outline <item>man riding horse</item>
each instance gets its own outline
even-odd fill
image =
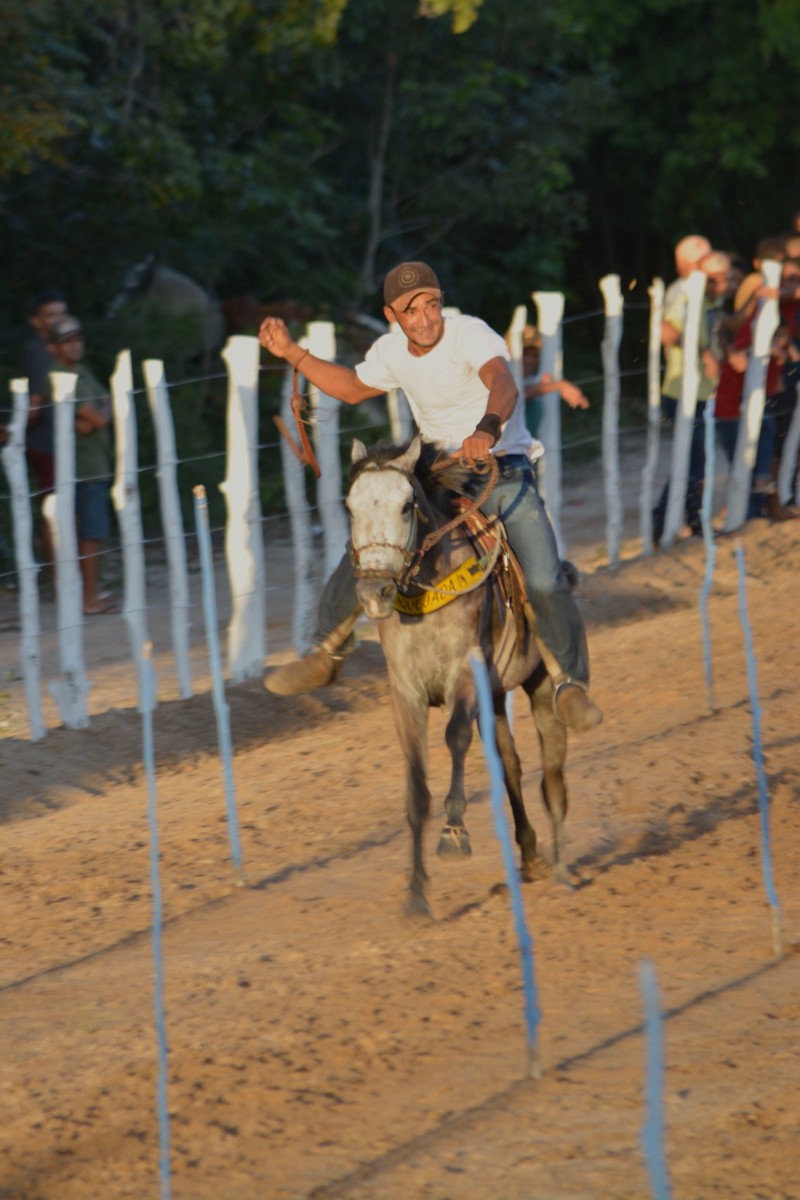
[[[555,714],[573,731],[583,732],[602,722],[602,714],[588,694],[589,666],[585,627],[560,559],[553,530],[537,488],[534,464],[544,449],[527,430],[505,340],[480,319],[462,314],[443,316],[443,292],[432,268],[423,262],[403,262],[391,270],[384,281],[384,315],[401,330],[378,337],[355,370],[316,357],[295,343],[282,320],[268,317],[260,327],[259,340],[267,351],[301,369],[305,377],[322,391],[346,404],[357,404],[398,387],[404,391],[422,437],[472,464],[483,464],[493,452],[499,468],[499,482],[481,508],[486,516],[497,515],[504,523],[510,545],[520,562],[536,621],[538,647],[555,687]],[[274,671],[265,680],[266,689],[279,696],[297,695],[334,681],[358,610],[354,572],[347,554],[324,586],[313,652]]]

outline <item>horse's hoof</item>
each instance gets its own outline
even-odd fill
[[[406,915],[410,917],[417,918],[421,917],[431,919],[432,915],[429,905],[424,895],[412,892],[409,897],[406,903]]]
[[[522,881],[526,883],[536,882],[549,876],[548,868],[538,856],[533,859],[522,861],[520,871]]]
[[[437,854],[441,856],[458,856],[469,857],[472,853],[469,833],[463,825],[456,826],[446,825],[443,829],[437,849]]]
[[[557,889],[571,893],[576,890],[576,885],[567,866],[563,864],[558,864],[553,869],[552,878],[553,882]]]

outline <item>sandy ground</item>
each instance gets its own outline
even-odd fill
[[[620,568],[604,566],[597,480],[588,470],[570,480],[564,520],[572,556],[584,571],[579,598],[589,626],[594,686],[606,723],[570,744],[568,835],[573,891],[544,879],[523,888],[541,1006],[541,1081],[527,1079],[521,968],[479,742],[469,753],[471,860],[436,859],[439,812],[429,824],[430,923],[404,917],[409,847],[402,802],[402,769],[379,646],[369,627],[337,686],[291,702],[270,697],[256,680],[228,689],[245,879],[232,870],[223,778],[199,619],[194,644],[196,697],[182,702],[170,673],[163,583],[154,572],[151,594],[160,701],[155,720],[164,946],[172,1191],[177,1200],[401,1200],[639,1199],[652,1195],[639,1133],[645,1117],[643,1009],[638,965],[653,962],[664,1008],[666,1157],[673,1195],[684,1200],[800,1198],[800,896],[798,547],[800,524],[751,523],[743,534],[771,817],[774,880],[782,908],[783,953],[773,956],[771,915],[763,885],[752,721],[732,541],[720,539],[711,608],[714,711],[708,709],[698,601],[704,568],[703,546],[692,539],[650,559],[637,558],[633,517]],[[97,618],[86,630],[92,724],[85,732],[60,729],[49,706],[47,739],[28,742],[20,682],[14,678],[14,600],[0,599],[2,827],[0,1195],[4,1200],[118,1200],[159,1195],[148,784],[122,617]],[[539,766],[532,724],[519,695],[514,716],[531,815],[549,854],[549,829],[538,799]],[[291,589],[271,592],[269,647],[273,662],[288,654]],[[431,721],[431,773],[438,807],[449,773],[440,712]],[[54,656],[52,605],[45,613],[47,655]]]

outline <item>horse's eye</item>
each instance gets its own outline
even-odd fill
[[[409,514],[413,510],[414,504],[413,499],[409,499],[403,506],[402,510],[402,514],[405,515]]]

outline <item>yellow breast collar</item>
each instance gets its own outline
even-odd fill
[[[475,556],[471,556],[462,563],[449,575],[434,587],[415,596],[408,596],[397,593],[394,604],[395,610],[407,615],[422,616],[441,608],[468,591],[474,590],[489,574],[493,568],[497,557],[496,553],[490,553],[478,560]]]

